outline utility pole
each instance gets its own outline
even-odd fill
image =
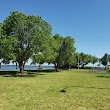
[[[78,54],[78,70],[79,68],[79,52]]]
[[[109,66],[109,55],[107,55],[108,59],[107,57],[107,62]]]
[[[110,67],[109,60],[109,55],[107,55],[107,59],[108,71],[110,71]]]

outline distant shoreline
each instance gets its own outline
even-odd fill
[[[17,66],[17,69],[16,69],[16,65],[1,65],[1,70],[14,70],[19,70],[19,66]],[[25,65],[24,69],[27,70],[36,70],[40,67],[39,66],[29,65]],[[49,66],[51,65],[47,66],[42,66],[41,64],[42,69],[53,69],[55,67],[53,66]]]

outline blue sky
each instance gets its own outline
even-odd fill
[[[52,27],[52,32],[53,34],[58,33],[63,36],[65,37],[69,35],[75,38],[75,47],[78,49],[75,51],[79,52],[83,52],[89,54],[94,55],[98,57],[102,57],[105,53],[109,53],[110,55],[110,0],[0,0],[0,22],[3,22],[10,13],[10,11],[20,11],[26,14],[31,15],[38,15],[40,16],[49,23]]]

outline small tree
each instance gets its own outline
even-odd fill
[[[98,62],[98,58],[94,56],[91,56],[92,60],[91,62],[93,65],[94,68],[94,64]]]
[[[71,55],[68,61],[68,66],[70,70],[71,66],[76,66],[77,62],[77,58],[76,60],[74,53],[72,56]]]
[[[108,63],[108,59],[109,61],[108,57],[109,55],[107,53],[105,54],[104,55],[100,60],[101,60],[101,64],[105,66],[105,70]]]
[[[90,63],[91,61],[92,63],[92,56],[88,54],[86,54],[82,52],[80,53],[76,56],[77,61],[77,63],[79,59],[79,64],[81,68],[84,68],[84,66]],[[78,56],[79,56],[79,57],[78,58]]]
[[[73,64],[75,59],[74,58],[73,54],[75,51],[74,43],[74,39],[70,36],[67,36],[67,37],[63,39],[63,42],[59,51],[59,57],[63,64],[61,65],[67,65],[68,67],[66,68],[70,69],[72,65]]]

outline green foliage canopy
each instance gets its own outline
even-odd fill
[[[110,62],[110,55],[108,55],[107,53],[105,54],[104,55],[100,60],[102,65],[106,66],[105,67],[105,69],[108,63],[109,60]]]
[[[13,47],[13,53],[19,65],[20,71],[21,72],[23,71],[25,63],[26,63],[31,56],[35,53],[35,54],[39,53],[42,49],[42,48],[45,43],[45,39],[49,36],[51,35],[51,26],[39,16],[33,16],[28,15],[28,16],[20,12],[16,11],[12,12],[11,11],[11,15],[7,17],[3,24],[3,32],[7,37],[8,38],[13,37],[13,39],[12,43],[10,43],[10,46]],[[14,47],[12,44],[15,44]]]

